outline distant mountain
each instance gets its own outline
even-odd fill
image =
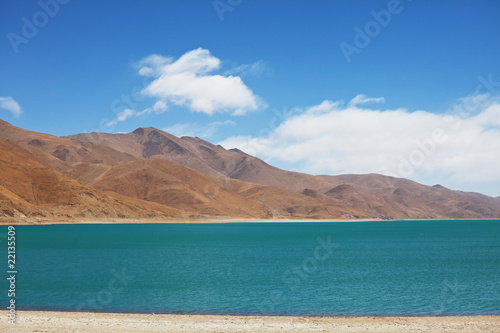
[[[405,219],[412,218],[432,219],[441,218],[499,218],[500,205],[494,198],[477,193],[457,191],[453,191],[441,186],[427,186],[405,179],[373,174],[366,175],[351,175],[329,176],[324,177],[341,184],[351,186],[344,191],[351,196],[358,192],[358,203],[358,207],[370,212],[377,216]],[[355,199],[349,199],[345,202],[354,202]],[[370,204],[369,209],[362,204]],[[359,199],[362,194],[363,200]]]
[[[10,161],[7,156],[1,161],[6,165],[0,177],[0,211],[6,216],[65,216],[69,219],[88,217],[187,219],[217,217],[238,218],[353,219],[366,218],[397,219],[500,218],[500,199],[476,193],[453,191],[440,185],[427,186],[405,179],[372,174],[362,175],[316,176],[282,170],[236,149],[228,150],[198,138],[178,137],[154,128],[140,128],[131,133],[121,134],[91,133],[60,137],[23,130],[0,120],[0,138],[5,156],[21,155]],[[85,191],[100,199],[96,205],[80,200]],[[10,173],[16,174],[14,170],[23,170],[17,183],[12,183]],[[29,186],[33,192],[40,193],[38,201],[24,193]],[[50,179],[51,187],[44,183],[33,179]],[[56,197],[58,193],[72,193],[75,189],[75,195]],[[69,201],[64,203],[63,197]]]

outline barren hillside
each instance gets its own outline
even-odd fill
[[[239,218],[349,219],[370,218],[393,219],[492,218],[500,218],[500,200],[477,193],[455,191],[439,186],[427,186],[405,179],[374,174],[360,175],[317,176],[287,171],[274,167],[257,158],[235,149],[228,150],[198,138],[188,137],[179,138],[154,128],[140,128],[128,134],[91,133],[60,137],[25,130],[0,120],[1,159],[0,184],[0,212],[5,216],[38,216],[42,217],[63,216],[69,218],[92,217],[185,219],[218,217]]]

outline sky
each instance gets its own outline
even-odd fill
[[[146,0],[101,1],[87,0],[2,0],[0,4],[0,118],[22,128],[60,136],[94,131],[111,133],[130,132],[139,127],[155,127],[179,136],[196,136],[227,148],[238,148],[280,168],[314,174],[377,173],[410,179],[428,185],[440,184],[453,189],[500,196],[500,1],[427,0],[352,1],[286,0]]]

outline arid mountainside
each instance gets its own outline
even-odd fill
[[[0,178],[0,186],[9,190],[9,195],[1,198],[2,216],[19,217],[24,216],[46,218],[56,217],[75,218],[130,218],[199,219],[215,217],[272,218],[340,218],[353,215],[371,217],[358,209],[323,202],[298,193],[281,188],[250,183],[224,177],[213,177],[179,164],[156,158],[144,159],[102,145],[74,140],[24,130],[0,121],[0,137],[4,145],[0,151],[5,158],[22,153],[24,158],[14,157],[11,164],[3,168]],[[73,195],[73,190],[84,191],[97,201],[83,201],[80,193]],[[25,187],[35,192],[42,202],[25,194]],[[23,173],[11,178],[13,170],[24,166]],[[26,199],[21,207],[18,197]],[[101,201],[108,210],[95,203]],[[68,180],[72,186],[72,190],[68,190]]]
[[[236,149],[228,150],[198,138],[178,137],[154,128],[140,128],[128,134],[91,133],[60,137],[24,130],[0,120],[0,148],[2,168],[0,172],[0,216],[63,217],[70,219],[78,218],[183,219],[225,218],[236,217],[242,218],[347,219],[370,218],[393,219],[472,218],[500,218],[500,199],[476,193],[453,191],[440,186],[425,186],[406,179],[389,177],[375,174],[361,175],[317,176],[281,170]]]
[[[376,216],[402,219],[415,218],[429,219],[444,218],[497,218],[500,211],[500,205],[494,198],[477,193],[454,191],[439,185],[427,186],[405,179],[372,174],[366,175],[356,175],[322,176],[341,184],[325,193],[337,202],[351,203],[357,207]]]
[[[4,121],[0,120],[0,139],[6,139],[21,146],[46,165],[84,183],[88,183],[93,180],[114,165],[127,161],[133,161],[138,159],[131,155],[120,152],[108,147],[87,142],[82,142],[58,137],[51,135],[29,131],[14,126]]]
[[[316,176],[286,171],[273,167],[261,160],[236,149],[227,150],[198,138],[186,137],[178,138],[165,132],[152,128],[140,128],[131,133],[125,134],[112,134],[98,133],[82,134],[66,137],[84,142],[107,146],[139,158],[161,158],[190,167],[205,174],[215,176],[223,176],[248,182],[279,187],[306,195],[322,202],[363,211],[363,214],[354,214],[353,217],[369,217],[406,219],[411,218],[485,218],[498,217],[500,213],[499,201],[482,194],[453,191],[440,187],[432,187],[419,184],[409,180],[373,174],[365,175]]]
[[[114,193],[109,194],[84,186],[76,181],[46,166],[37,160],[31,153],[10,141],[0,140],[0,217],[11,217],[22,218],[26,217],[45,218],[131,218],[135,219],[152,218],[181,218],[183,213],[175,209],[148,202],[136,200]]]
[[[314,199],[304,195],[281,188],[250,183],[224,177],[215,178],[201,173],[179,164],[160,159],[148,159],[134,162],[128,162],[115,166],[94,183],[92,187],[105,191],[112,191],[120,194],[177,208],[183,211],[202,214],[208,216],[230,216],[250,218],[339,218],[357,215],[361,217],[371,216],[353,207],[344,207]]]
[[[257,158],[246,154],[236,149],[227,150],[220,146],[214,145],[199,138],[187,137],[178,138],[168,133],[152,128],[139,128],[131,133],[123,134],[92,133],[69,136],[65,138],[87,143],[109,147],[123,153],[132,155],[139,159],[147,159],[152,158],[163,159],[186,166],[210,176],[231,178],[258,184],[275,186],[298,192],[308,187],[326,191],[337,184],[333,181],[319,178],[311,175],[294,172],[285,171],[272,166]]]

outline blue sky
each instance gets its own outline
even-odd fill
[[[26,129],[58,135],[95,131],[110,132],[129,132],[138,127],[153,126],[180,135],[196,135],[212,142],[241,148],[282,168],[318,174],[359,173],[376,172],[409,178],[430,185],[437,183],[456,189],[477,191],[500,196],[500,172],[483,165],[499,163],[499,128],[496,122],[500,76],[500,1],[275,1],[224,0],[216,1],[101,1],[61,0],[21,1],[7,0],[0,2],[0,118]],[[358,49],[347,57],[341,45]],[[439,128],[445,133],[438,140]]]

